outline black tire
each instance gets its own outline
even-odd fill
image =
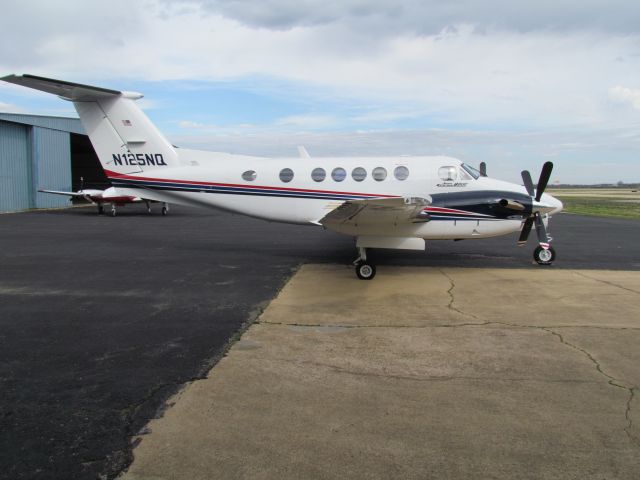
[[[168,211],[167,207],[163,206],[161,212],[163,216],[167,215]]]
[[[549,246],[549,249],[544,249],[539,245],[534,251],[533,256],[534,260],[540,265],[551,265],[556,257],[556,253],[553,247]]]
[[[365,262],[361,262],[356,265],[356,273],[359,279],[364,280],[370,280],[374,278],[376,273],[376,269],[375,266]]]

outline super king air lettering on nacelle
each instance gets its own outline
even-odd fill
[[[162,154],[161,153],[153,154],[139,154],[128,153],[124,154],[112,154],[114,165],[126,165],[130,166],[134,165],[141,166],[167,166]]]

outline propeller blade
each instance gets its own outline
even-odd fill
[[[543,166],[538,183],[536,190],[535,200],[539,202],[541,198],[548,183],[553,167],[553,162],[546,162]]]
[[[534,221],[533,217],[528,217],[525,222],[522,229],[518,242],[518,246],[522,246],[526,243]]]
[[[480,168],[480,172],[481,176],[486,177],[487,175],[486,164],[485,162],[481,162],[479,166]]]
[[[529,171],[525,170],[524,169],[521,173],[524,185],[529,195],[533,197],[535,193],[534,190],[533,183]]]
[[[544,246],[548,247],[549,240],[544,223],[540,214],[537,211],[534,216],[535,220],[536,231],[540,245],[544,247]]]

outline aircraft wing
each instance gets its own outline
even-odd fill
[[[431,197],[403,197],[348,200],[338,206],[322,218],[318,223],[329,228],[340,225],[396,225],[400,223],[412,224],[425,222],[430,219],[424,208],[431,203]]]

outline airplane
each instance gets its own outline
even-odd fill
[[[186,205],[216,208],[272,221],[316,226],[355,237],[358,256],[354,262],[357,278],[370,281],[376,274],[376,266],[367,259],[367,250],[372,248],[425,250],[426,240],[446,239],[453,240],[486,238],[520,232],[518,243],[524,246],[532,229],[536,230],[538,243],[533,256],[538,264],[549,265],[557,258],[547,231],[549,217],[563,209],[562,202],[544,192],[554,164],[545,162],[535,187],[528,171],[522,171],[523,186],[487,177],[485,164],[478,170],[455,158],[444,156],[416,157],[349,157],[311,158],[305,150],[300,149],[300,158],[269,158],[175,148],[160,132],[134,102],[144,95],[134,92],[121,91],[24,74],[4,76],[1,80],[57,95],[73,103],[107,176],[116,190],[121,195]]]
[[[82,198],[97,206],[98,215],[105,214],[104,204],[109,204],[111,207],[109,213],[110,216],[115,217],[117,214],[116,206],[123,206],[127,204],[144,202],[147,208],[147,212],[151,214],[151,203],[156,201],[141,198],[137,196],[126,195],[121,193],[115,187],[110,187],[104,190],[98,189],[86,189],[82,188],[75,192],[42,189],[38,189],[38,192],[61,195],[66,195],[71,197]],[[168,203],[163,202],[161,212],[163,216],[167,214],[169,210]]]

